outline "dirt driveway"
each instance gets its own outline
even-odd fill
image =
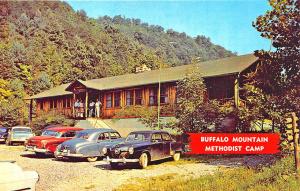
[[[124,168],[117,170],[112,170],[106,162],[102,161],[91,163],[83,161],[72,162],[58,161],[52,158],[37,158],[34,154],[23,151],[23,146],[10,146],[10,147],[0,144],[0,160],[14,160],[22,167],[26,170],[34,170],[38,172],[40,176],[40,180],[37,185],[37,191],[55,191],[59,190],[63,191],[86,190],[109,191],[137,177],[143,178],[168,174],[181,175],[195,177],[216,172],[220,166],[238,166],[242,164],[243,158],[215,160],[216,161],[208,163],[193,161],[188,161],[182,160],[176,163],[172,161],[166,161],[153,164],[149,166],[149,168],[144,170],[140,169]]]

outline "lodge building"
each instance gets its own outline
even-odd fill
[[[110,118],[114,118],[117,112],[126,107],[135,107],[139,106],[150,107],[157,107],[159,99],[161,107],[166,106],[172,109],[164,115],[174,116],[173,110],[176,102],[176,83],[187,75],[191,70],[199,69],[205,82],[207,89],[207,95],[209,99],[216,99],[226,101],[232,99],[237,107],[241,104],[241,99],[240,92],[241,88],[245,82],[245,74],[255,69],[257,64],[257,58],[252,54],[237,56],[203,62],[197,64],[185,65],[157,70],[142,70],[137,73],[128,74],[84,81],[80,80],[58,86],[40,93],[29,98],[32,113],[33,102],[35,102],[37,116],[42,112],[54,111],[65,114],[70,117],[76,117],[74,105],[75,100],[79,99],[83,101],[84,105],[84,117],[88,117],[88,104],[92,101],[99,99],[102,103],[101,110],[101,114],[100,118],[106,119]],[[160,83],[160,95],[158,89]],[[123,116],[124,118],[135,116]]]

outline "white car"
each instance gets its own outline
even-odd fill
[[[14,143],[22,143],[24,144],[26,140],[35,135],[30,127],[18,126],[14,126],[16,127],[12,127],[8,134],[8,136],[6,140],[6,145],[12,145]]]
[[[35,189],[36,184],[39,180],[39,176],[37,172],[35,171],[23,171],[21,167],[17,165],[14,161],[0,161],[0,190],[2,191],[23,190],[29,190],[34,191]]]

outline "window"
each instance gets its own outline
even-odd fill
[[[98,140],[109,140],[109,134],[107,133],[101,133],[98,138]]]
[[[106,108],[111,108],[112,106],[112,93],[108,93],[107,95],[106,93]]]
[[[63,98],[63,108],[67,108],[67,104],[68,100],[66,97],[64,100]]]
[[[57,100],[55,98],[53,101],[53,108],[57,108]]]
[[[132,105],[133,105],[133,90],[127,90],[126,93],[126,104],[127,106]]]
[[[135,92],[135,105],[142,105],[142,89],[136,89]]]
[[[168,97],[167,88],[165,87],[161,87],[160,96],[160,103],[164,103],[162,104],[168,103]]]
[[[70,108],[71,107],[72,99],[68,99],[68,97],[66,101],[67,101],[67,108]]]
[[[162,141],[162,139],[161,134],[157,133],[156,133],[152,135],[151,140],[154,141]]]
[[[171,141],[172,140],[171,136],[167,133],[162,133],[162,139],[165,141]]]
[[[120,106],[121,97],[121,93],[119,90],[118,92],[114,92],[114,107],[120,107],[121,105]]]
[[[69,131],[65,133],[61,136],[64,137],[73,137],[77,134],[76,133],[75,131]]]
[[[40,102],[40,110],[43,110],[44,106],[44,103],[42,102]]]
[[[157,89],[155,88],[150,88],[149,91],[149,105],[156,105],[157,103]]]
[[[120,133],[115,132],[111,132],[110,135],[111,139],[117,139],[122,137],[118,134]]]

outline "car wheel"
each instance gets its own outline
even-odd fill
[[[120,166],[119,165],[118,163],[110,162],[110,165],[112,169],[116,169]]]
[[[173,160],[175,161],[179,161],[181,154],[182,153],[178,152],[173,155]]]
[[[96,162],[98,158],[99,157],[88,157],[87,160],[89,162]]]
[[[146,153],[142,153],[139,159],[139,164],[141,168],[145,169],[148,165],[148,155]]]

